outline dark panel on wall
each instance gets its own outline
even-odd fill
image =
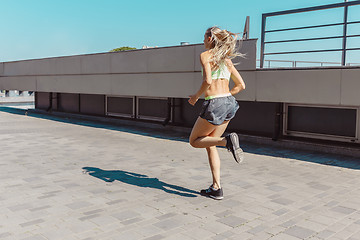
[[[107,97],[107,112],[110,116],[112,114],[129,115],[133,116],[134,115],[133,108],[134,100],[133,98],[125,97]]]
[[[235,131],[239,133],[260,135],[261,136],[273,137],[275,129],[276,124],[276,113],[278,109],[278,103],[256,102],[238,101],[240,107],[235,117],[231,120],[229,125],[227,131]],[[200,113],[204,100],[201,99],[193,106],[188,103],[188,99],[179,99],[175,99],[174,109],[175,124],[191,127],[193,126]]]
[[[314,133],[340,136],[355,137],[356,131],[356,110],[354,109],[326,108],[316,107],[288,106],[288,130],[292,131]]]
[[[52,97],[51,97],[50,101],[52,105],[52,109],[50,110],[56,110],[54,111],[58,110],[58,101],[60,94],[61,93],[50,93]]]
[[[47,109],[49,108],[50,104],[50,93],[46,92],[36,92],[35,95],[35,105],[36,109],[48,110]]]
[[[168,113],[168,100],[166,99],[157,99],[143,98],[139,98],[138,101],[138,114],[139,118],[144,117],[166,118]]]
[[[176,98],[174,102],[174,123],[180,125],[184,126],[191,127],[193,126],[201,110],[202,105],[204,101],[203,99],[199,99],[197,103],[193,106],[188,103],[188,99],[180,98]]]
[[[228,127],[228,131],[234,130],[240,133],[257,135],[271,137],[273,136],[275,127],[276,115],[278,103],[264,102],[256,102],[242,101],[238,101],[240,107],[234,118],[233,118]]]
[[[58,101],[59,111],[74,113],[79,113],[79,94],[64,93],[60,93],[58,97]]]
[[[104,116],[105,114],[105,97],[104,95],[86,94],[80,94],[80,112],[85,114],[94,115],[100,115]]]

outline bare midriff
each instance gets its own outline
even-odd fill
[[[209,88],[205,91],[205,97],[212,96],[213,96],[230,93],[229,86],[229,80],[225,79],[213,79],[211,84]]]

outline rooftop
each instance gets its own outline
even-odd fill
[[[225,200],[217,201],[200,196],[197,192],[212,183],[205,150],[192,148],[188,143],[186,133],[167,130],[159,131],[146,126],[140,127],[117,126],[44,115],[13,108],[0,107],[1,164],[0,201],[0,239],[88,239],[186,239],[360,239],[360,172],[360,160],[355,158],[297,150],[283,149],[248,143],[243,144],[246,159],[243,164],[237,165],[225,148],[219,148],[222,165],[222,182]]]

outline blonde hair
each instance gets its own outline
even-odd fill
[[[218,27],[214,26],[207,29],[205,35],[211,38],[210,42],[211,42],[210,50],[212,54],[210,61],[213,65],[214,69],[218,68],[220,64],[224,62],[226,58],[232,59],[238,56],[245,58],[245,54],[239,53],[236,46],[238,35],[229,31],[225,30],[226,29],[222,30]]]

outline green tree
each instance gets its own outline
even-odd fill
[[[123,51],[132,50],[136,49],[136,48],[125,46],[124,47],[116,48],[109,51],[110,52],[114,52]]]

